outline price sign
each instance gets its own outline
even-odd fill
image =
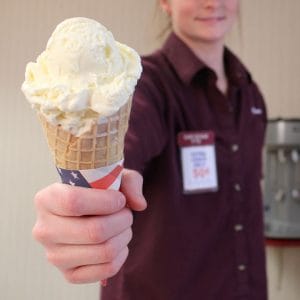
[[[215,139],[213,131],[202,131],[200,132],[180,132],[178,136],[178,143],[180,147],[183,184],[184,193],[192,193],[212,191],[216,191],[218,188],[216,160],[214,139]]]

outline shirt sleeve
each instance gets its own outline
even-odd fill
[[[267,108],[264,97],[258,85],[254,82],[253,85],[254,85],[255,99],[258,99],[258,107],[262,107],[262,114],[263,130],[263,134],[262,132],[263,138],[262,147],[267,143],[266,142],[266,133],[268,122],[268,115]],[[262,161],[260,169],[260,178],[263,179],[264,179],[265,176],[264,171],[263,161],[264,163],[263,154],[263,148],[262,148],[261,157],[262,155],[261,161]]]
[[[125,160],[124,164],[126,168],[133,169],[141,173],[143,173],[148,164],[157,156],[162,152],[166,144],[167,138],[167,133],[165,115],[164,99],[162,86],[160,86],[156,70],[157,66],[152,63],[143,60],[143,70],[142,75],[136,87],[133,97],[132,107],[129,124],[129,128],[125,140],[125,150],[124,154]]]
[[[263,112],[264,131],[264,135],[265,135],[267,127],[268,121],[268,115],[267,108],[264,97],[259,87],[255,82],[254,85],[255,92],[259,100],[260,101],[259,106],[262,107]]]

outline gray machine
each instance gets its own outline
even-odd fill
[[[264,158],[264,204],[265,212],[264,216],[265,222],[265,235],[267,238],[294,239],[300,239],[300,120],[284,120],[280,119],[269,121],[267,131]]]

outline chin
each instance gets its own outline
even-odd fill
[[[203,34],[199,35],[195,35],[193,40],[204,43],[208,43],[212,44],[216,43],[216,44],[224,41],[225,37],[225,35],[223,34]]]
[[[219,42],[224,40],[225,38],[225,36],[229,29],[224,23],[221,27],[219,24],[219,26],[199,28],[194,31],[194,36],[201,40],[209,42]]]

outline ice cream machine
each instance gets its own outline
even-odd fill
[[[270,120],[268,124],[265,143],[264,162],[264,206],[265,234],[266,238],[285,239],[300,239],[300,119],[290,119],[288,120],[278,119],[276,120]]]

